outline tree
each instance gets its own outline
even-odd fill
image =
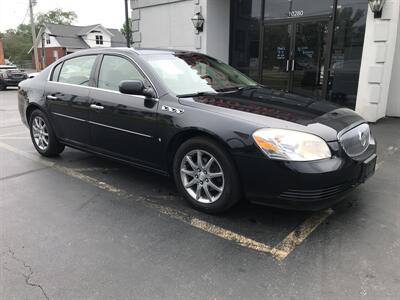
[[[31,55],[27,53],[32,46],[31,29],[29,25],[21,24],[15,29],[8,29],[2,34],[3,38],[4,54],[6,59],[10,59],[12,61],[16,64],[21,64],[25,61],[31,59]]]
[[[3,42],[5,58],[9,59],[15,64],[19,65],[31,59],[31,54],[28,53],[32,46],[31,25],[21,24],[15,29],[7,29],[4,33],[0,33],[3,37]],[[74,11],[63,11],[60,9],[54,9],[56,10],[51,10],[45,13],[40,13],[36,16],[35,25],[37,34],[45,22],[46,23],[63,24],[68,25],[72,23],[78,18]]]
[[[51,23],[56,24],[71,25],[77,18],[77,14],[73,11],[64,11],[60,9],[55,9],[49,11],[45,13],[39,13],[36,17],[36,26],[39,30],[43,25],[45,23]]]
[[[132,19],[130,18],[128,18],[128,26],[129,26],[128,28],[126,22],[124,22],[121,29],[120,30],[120,31],[124,36],[126,39],[128,38],[127,34],[128,30],[129,27],[129,31],[131,34],[131,44],[132,42]]]

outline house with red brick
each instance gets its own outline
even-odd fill
[[[126,46],[126,40],[122,33],[117,29],[107,28],[100,24],[97,24],[86,26],[62,25],[58,24],[45,23],[38,33],[38,37],[36,41],[38,48],[38,54],[41,66],[44,59],[44,67],[46,67],[58,59],[68,54],[84,49],[99,47],[122,47]],[[35,59],[31,48],[32,56],[32,62],[35,66]]]

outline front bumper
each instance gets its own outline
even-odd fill
[[[373,174],[376,160],[376,145],[371,145],[363,155],[355,159],[349,158],[340,148],[337,142],[330,144],[331,149],[335,150],[331,159],[308,162],[291,162],[271,160],[262,155],[239,155],[235,157],[241,177],[245,196],[250,202],[272,206],[300,210],[318,210],[326,208],[342,200],[347,194]]]
[[[4,81],[7,86],[16,86],[14,87],[18,86],[19,83],[27,79],[28,78],[6,78],[8,79],[4,79]]]

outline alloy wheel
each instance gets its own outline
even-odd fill
[[[32,126],[32,133],[34,141],[36,145],[40,150],[44,151],[48,148],[49,144],[49,134],[48,129],[44,120],[44,119],[39,116],[36,116],[33,121]]]
[[[182,183],[188,194],[195,200],[201,203],[213,203],[219,199],[223,193],[224,189],[224,173],[218,160],[212,155],[204,150],[197,149],[191,151],[184,156],[181,162],[180,173]]]

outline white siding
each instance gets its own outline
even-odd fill
[[[44,36],[45,40],[45,48],[56,47],[60,47],[60,44],[59,44],[54,36],[48,36],[48,37],[50,40],[50,44],[48,44],[46,43],[47,35],[50,34],[50,31],[46,28]],[[40,41],[38,46],[41,48],[41,43]]]
[[[229,61],[229,36],[230,14],[230,0],[188,0],[184,1],[160,0],[155,0],[151,1],[146,1],[132,2],[134,10],[132,12],[134,31],[133,35],[135,47],[171,48],[203,52],[227,62]],[[191,19],[199,9],[205,20],[204,29],[202,33],[196,34],[195,29],[192,23]]]
[[[96,47],[111,47],[111,36],[104,30],[100,27],[98,27],[94,29],[100,32],[91,32],[84,36],[81,37],[84,39],[84,40],[91,48]],[[96,35],[102,35],[103,37],[103,45],[96,44]]]
[[[371,10],[368,10],[366,29],[359,83],[356,107],[356,111],[364,117],[368,122],[374,122],[388,115],[394,116],[395,115],[400,116],[399,91],[399,74],[397,61],[399,54],[399,46],[396,47],[397,39],[399,35],[400,5],[398,0],[387,0],[383,9],[382,18],[375,19]]]
[[[193,1],[184,1],[180,2],[143,8],[140,11],[140,17],[139,26],[141,38],[140,47],[172,48],[190,50],[194,49],[194,29],[190,19],[193,15]]]

